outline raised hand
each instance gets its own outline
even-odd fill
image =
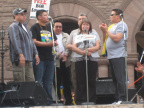
[[[135,70],[138,72],[144,73],[144,63],[143,65],[139,62],[137,62],[137,67],[135,67]]]

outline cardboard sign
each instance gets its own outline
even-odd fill
[[[51,0],[32,0],[31,8],[30,13],[30,19],[36,19],[36,11],[39,10],[46,10],[47,12],[48,13],[49,13],[50,3]]]

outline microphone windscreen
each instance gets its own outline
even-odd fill
[[[50,17],[49,15],[48,18],[51,22],[52,18],[51,15]]]

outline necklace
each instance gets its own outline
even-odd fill
[[[39,23],[39,25],[42,31],[44,29],[42,27]],[[47,31],[47,26],[45,24],[46,29]]]

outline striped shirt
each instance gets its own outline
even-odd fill
[[[8,31],[8,35],[10,44],[10,57],[12,62],[18,61],[19,58],[19,54],[23,54],[24,56],[26,61],[32,61],[35,55],[38,54],[36,47],[32,39],[32,34],[30,30],[28,28],[26,23],[23,23],[24,28],[25,26],[26,32],[23,28],[21,23],[19,22],[14,21],[9,27]]]

